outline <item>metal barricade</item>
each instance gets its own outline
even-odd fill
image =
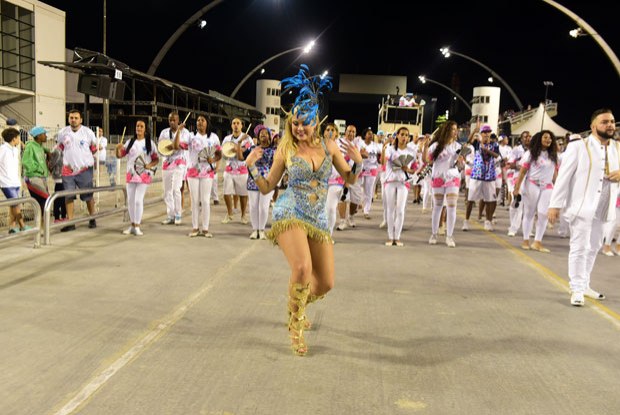
[[[125,185],[116,185],[118,186],[99,187],[95,187],[87,189],[65,190],[53,193],[47,200],[43,214],[44,228],[44,245],[50,245],[50,234],[52,228],[63,227],[77,224],[91,220],[119,213],[127,214],[127,194]],[[77,218],[59,223],[51,223],[51,211],[53,208],[54,202],[58,197],[72,196],[90,193],[109,192],[114,192],[116,191],[122,191],[124,198],[124,206],[120,207],[116,207],[110,210],[99,212],[91,216]]]
[[[28,235],[34,234],[35,238],[34,248],[39,248],[41,244],[41,213],[39,204],[33,197],[24,197],[20,198],[0,200],[0,208],[13,206],[19,204],[28,203],[33,205],[34,217],[34,222],[35,226],[31,229],[26,230],[11,234],[0,236],[0,242],[14,239]]]

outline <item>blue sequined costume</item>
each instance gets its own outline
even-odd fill
[[[325,154],[325,158],[317,171],[313,171],[311,165],[301,157],[292,156],[288,171],[288,187],[275,203],[272,215],[272,225],[267,237],[275,243],[279,234],[294,227],[301,228],[311,239],[321,242],[332,242],[328,226],[326,203],[328,182],[332,169],[332,158],[323,142],[322,144]]]

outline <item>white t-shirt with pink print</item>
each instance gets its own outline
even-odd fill
[[[151,148],[149,153],[146,146],[146,139],[138,140],[136,139],[128,152],[127,149],[131,141],[132,140],[127,141],[121,151],[121,157],[127,156],[126,183],[134,183],[151,184],[154,171],[145,168],[146,165],[154,161],[158,161],[159,159],[155,142],[151,139]]]
[[[215,161],[211,163],[207,162],[207,157],[213,158],[215,151],[220,150],[219,139],[216,134],[204,135],[197,132],[190,136],[188,146],[189,150],[189,162],[187,172],[187,178],[214,178],[214,170],[216,166]]]
[[[185,168],[187,164],[188,154],[188,143],[190,135],[189,131],[184,127],[180,134],[179,141],[180,149],[175,151],[170,155],[163,158],[163,170],[173,170],[178,167]],[[176,131],[173,132],[170,128],[162,130],[159,137],[159,141],[165,140],[163,139],[174,141],[176,135]]]

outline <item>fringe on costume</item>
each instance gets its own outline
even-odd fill
[[[320,243],[332,243],[332,238],[329,232],[321,230],[312,225],[298,219],[290,218],[292,219],[283,219],[272,223],[271,228],[267,233],[266,236],[274,245],[277,245],[277,239],[278,235],[285,231],[295,228],[299,228],[303,230],[310,239]]]

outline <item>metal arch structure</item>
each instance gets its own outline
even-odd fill
[[[202,8],[182,24],[167,41],[158,53],[148,69],[147,74],[153,76],[164,57],[181,35],[191,26],[195,23],[208,11],[225,0],[214,0]]]
[[[255,67],[240,81],[232,92],[230,96],[232,98],[234,98],[239,90],[250,77],[262,67],[273,60],[277,59],[279,57],[298,50],[302,50],[306,47],[300,47],[292,48],[274,55],[260,63]]]
[[[444,84],[433,80],[425,76],[420,76],[419,79],[422,83],[429,82],[437,85],[447,90],[452,94],[462,101],[466,107],[467,107],[471,114],[472,110],[471,105],[460,95],[455,91]]]
[[[564,6],[552,0],[541,0],[570,17],[580,28],[584,28],[588,35],[592,36],[597,43],[603,50],[613,65],[620,78],[620,61],[618,57],[602,37],[584,20],[576,14]]]
[[[504,85],[511,95],[518,107],[520,111],[524,108],[523,104],[514,91],[506,81],[488,66],[473,58],[464,54],[455,51],[449,48],[441,48],[442,53],[446,58],[453,54],[454,55],[459,56],[477,64],[482,67],[490,73],[492,77],[496,78]]]

